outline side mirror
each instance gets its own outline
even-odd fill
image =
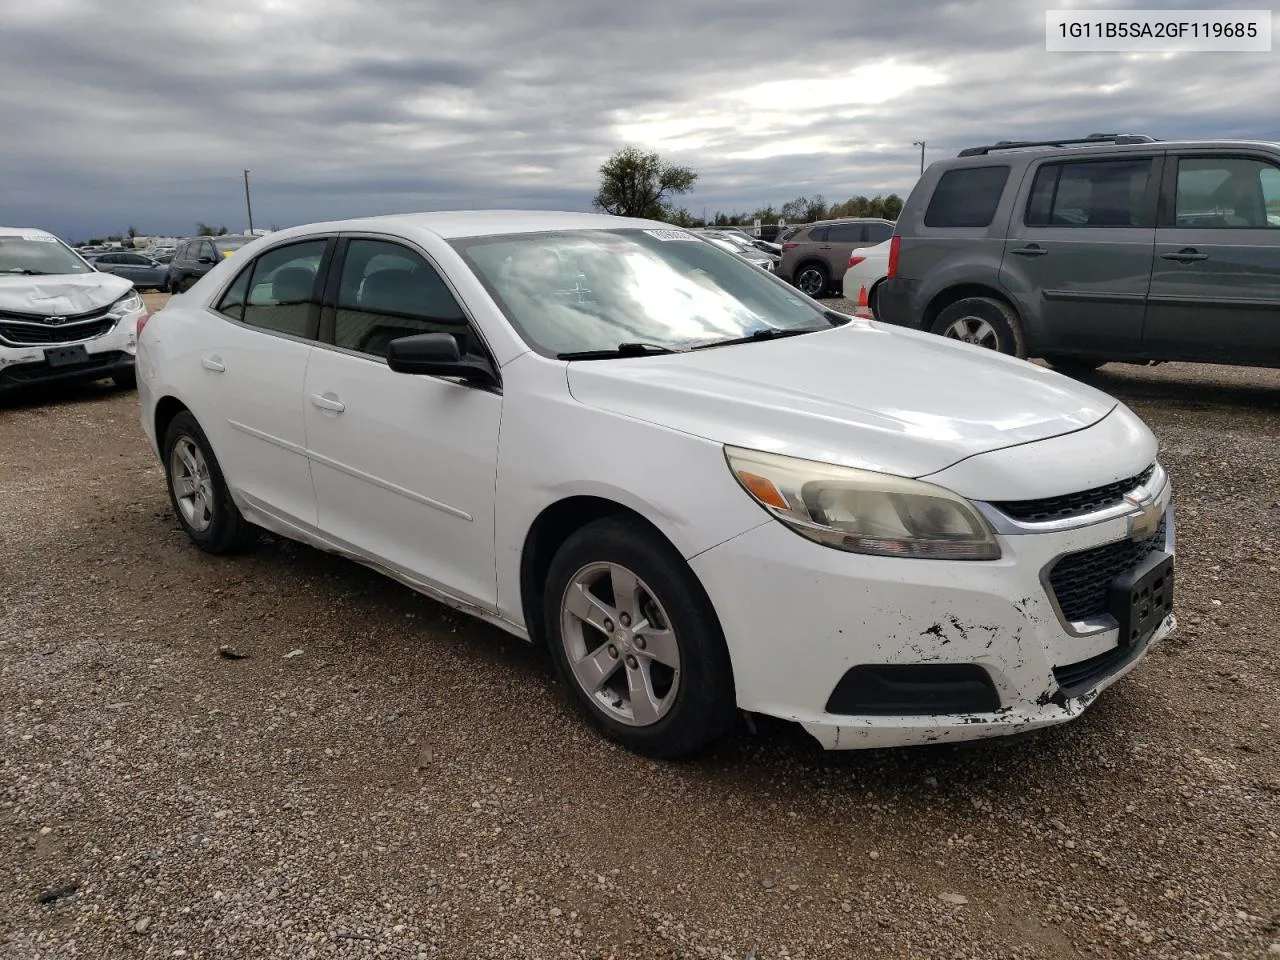
[[[397,338],[388,344],[387,359],[389,368],[395,372],[416,375],[426,375],[459,378],[488,386],[496,386],[498,381],[494,372],[488,363],[474,358],[462,356],[456,339],[451,334],[434,332]]]
[[[214,258],[206,255],[198,258],[197,262],[201,264],[211,264],[215,262]]]

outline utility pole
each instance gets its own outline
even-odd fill
[[[925,152],[926,142],[922,140],[923,141],[914,141],[912,146],[920,146],[920,174],[923,175],[925,167]]]
[[[249,175],[251,171],[245,168],[243,172],[244,176],[245,194],[248,219],[248,226],[249,234],[252,235],[254,230],[253,223],[249,181]]]

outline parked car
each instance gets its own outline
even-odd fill
[[[738,227],[708,227],[704,229],[708,232],[718,233],[725,238],[741,246],[745,246],[777,256],[781,256],[781,246],[763,239],[755,237]]]
[[[844,297],[859,305],[856,314],[875,318],[876,301],[881,283],[887,275],[889,253],[892,243],[890,239],[873,246],[859,248],[850,255],[847,268],[842,283]],[[860,297],[865,293],[865,309]]]
[[[354,559],[521,638],[545,643],[573,698],[604,733],[635,751],[664,758],[690,753],[728,731],[741,709],[793,720],[830,750],[993,737],[1073,720],[1172,630],[1172,492],[1151,431],[1121,402],[1045,368],[915,331],[850,321],[694,234],[651,221],[544,211],[481,211],[387,216],[282,229],[224,260],[140,328],[141,427],[164,468],[177,521],[200,549],[219,554],[250,545],[260,527]]]
[[[92,260],[93,266],[99,271],[115,274],[131,281],[136,289],[167,289],[168,267],[157,260],[141,253],[110,251],[95,256]]]
[[[0,392],[46,382],[111,379],[122,388],[133,385],[136,325],[145,314],[144,304],[129,280],[94,269],[85,259],[52,234],[39,229],[0,227]]]
[[[818,297],[826,295],[847,268],[848,259],[854,249],[876,244],[890,237],[895,229],[892,221],[875,218],[844,218],[802,225],[782,246],[782,259],[777,270],[780,277],[791,282],[807,296]]]
[[[742,257],[760,268],[770,272],[774,272],[780,259],[756,248],[752,244],[736,242],[732,237],[715,231],[695,229],[693,232],[699,235],[703,239],[721,249]]]
[[[1049,142],[1006,142],[969,149],[931,165],[910,195],[899,220],[888,275],[877,298],[881,319],[1022,357],[1041,357],[1063,372],[1082,373],[1109,361],[1191,361],[1280,367],[1280,233],[1268,212],[1280,209],[1280,144],[1230,140],[1158,141],[1143,135],[1097,135]]]
[[[172,293],[180,293],[201,277],[205,275],[218,263],[257,238],[245,235],[225,235],[212,237],[200,237],[183,240],[177,245],[168,266],[166,288]]]

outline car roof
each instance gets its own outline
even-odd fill
[[[447,240],[495,235],[552,231],[576,231],[631,228],[638,229],[685,229],[655,220],[619,217],[603,214],[538,210],[509,210],[463,210],[393,214],[364,218],[312,223],[275,232],[269,235],[272,239],[323,232],[371,230],[427,231]]]
[[[1045,143],[1020,145],[1016,143],[1003,147],[997,144],[990,147],[988,152],[945,158],[941,162],[956,164],[972,162],[976,165],[990,164],[994,159],[1011,156],[1025,157],[1089,155],[1136,152],[1148,154],[1153,151],[1202,149],[1213,150],[1218,149],[1225,150],[1260,147],[1273,150],[1280,150],[1280,142],[1264,140],[1233,139],[1157,140],[1135,143],[1114,143],[1102,141],[1096,143],[1052,144]]]
[[[48,237],[56,239],[55,235],[38,228],[0,226],[0,236],[35,236]]]

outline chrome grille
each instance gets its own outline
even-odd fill
[[[1125,494],[1146,483],[1152,478],[1156,467],[1154,463],[1141,473],[1132,477],[1085,491],[1053,497],[1031,500],[997,502],[992,505],[1013,519],[1025,523],[1040,523],[1079,517],[1122,503]]]
[[[119,318],[111,315],[108,308],[100,308],[96,310],[72,315],[54,316],[26,314],[0,310],[0,340],[11,345],[47,345],[76,342],[100,336],[111,330]]]

